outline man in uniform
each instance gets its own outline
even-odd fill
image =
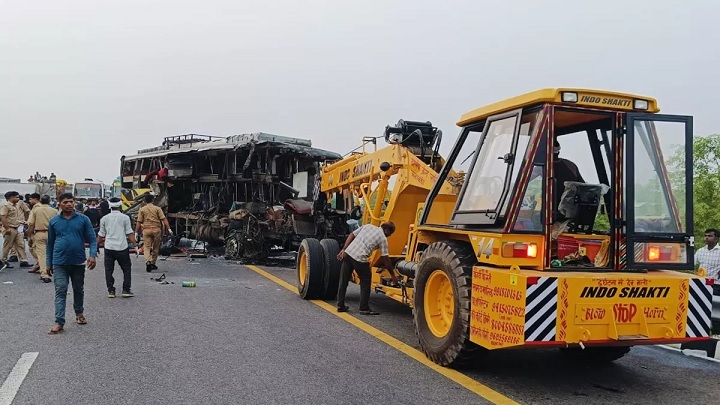
[[[143,250],[146,263],[146,271],[150,272],[157,269],[156,262],[161,244],[161,238],[167,231],[171,233],[169,223],[161,208],[153,204],[154,196],[148,193],[144,198],[145,205],[139,211],[136,223],[136,233],[139,234],[142,230],[143,242]]]
[[[19,193],[15,191],[10,191],[5,194],[6,203],[0,209],[0,218],[4,229],[2,258],[3,268],[12,268],[8,261],[8,257],[10,250],[14,248],[20,260],[20,267],[24,268],[33,266],[27,262],[25,251],[24,235],[18,232],[18,228],[25,224],[29,211],[24,203],[20,203]]]
[[[40,266],[40,278],[45,283],[52,282],[47,270],[46,254],[48,234],[48,228],[50,220],[59,213],[58,211],[50,206],[50,196],[44,195],[40,198],[39,203],[34,205],[28,221],[29,227],[27,232],[29,236],[33,241],[33,250]]]
[[[29,232],[29,228],[25,228],[25,237],[28,242],[28,248],[31,254],[35,260],[35,264],[33,268],[27,272],[31,273],[40,273],[40,266],[39,262],[38,257],[34,248],[34,237],[32,232]],[[32,212],[35,207],[40,204],[40,196],[37,192],[32,194],[27,194],[25,200],[28,204],[30,209],[30,215],[28,219],[28,224],[32,216]]]

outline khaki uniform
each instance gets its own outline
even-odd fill
[[[48,278],[46,259],[46,253],[48,233],[47,233],[50,220],[59,213],[58,211],[48,205],[38,203],[32,209],[27,223],[34,226],[34,235],[32,235],[33,243],[33,251],[40,269],[41,274],[41,278]]]
[[[138,214],[137,221],[142,227],[144,246],[143,250],[146,263],[155,264],[158,256],[161,243],[162,233],[162,221],[166,218],[161,208],[151,203],[141,207]]]
[[[2,261],[6,262],[11,249],[14,249],[21,263],[22,262],[27,262],[25,251],[24,235],[18,232],[18,227],[26,222],[26,214],[29,210],[24,202],[21,201],[14,205],[8,201],[0,207],[0,216],[6,217],[8,225],[3,235],[3,242]]]

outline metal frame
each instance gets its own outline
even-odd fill
[[[464,198],[469,183],[475,170],[479,155],[482,148],[485,143],[489,129],[492,123],[498,121],[512,117],[516,117],[512,143],[508,153],[516,150],[518,139],[518,135],[523,109],[522,108],[491,116],[486,120],[481,138],[475,150],[475,154],[459,194],[452,214],[449,223],[452,225],[494,225],[498,216],[498,212],[503,203],[504,199],[507,195],[509,184],[508,176],[511,176],[512,165],[506,163],[505,180],[504,178],[503,189],[500,198],[494,209],[490,210],[460,210],[458,209]]]
[[[683,270],[692,269],[694,265],[694,247],[692,242],[694,233],[692,205],[693,197],[693,120],[691,116],[665,115],[642,113],[627,113],[625,117],[626,133],[626,166],[625,170],[626,198],[625,204],[626,212],[626,231],[627,267],[635,269],[658,270],[662,269],[673,270]],[[635,194],[634,180],[635,170],[634,164],[635,136],[634,125],[635,121],[669,122],[685,123],[685,159],[686,163],[685,174],[686,183],[685,196],[685,217],[686,223],[684,233],[640,233],[635,231],[635,212],[634,208]],[[658,263],[636,262],[634,255],[635,242],[670,242],[686,244],[687,262],[675,264],[671,263]]]

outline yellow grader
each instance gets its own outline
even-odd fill
[[[320,191],[329,201],[351,203],[353,195],[364,204],[352,208],[361,224],[393,221],[398,229],[388,240],[390,256],[401,285],[391,284],[386,270],[373,269],[373,290],[412,307],[418,343],[430,360],[447,367],[468,364],[492,350],[526,347],[555,347],[580,360],[613,361],[625,355],[632,346],[675,343],[709,338],[713,280],[706,277],[704,269],[695,270],[692,207],[692,116],[660,115],[656,99],[636,95],[588,89],[558,88],[530,92],[468,112],[457,123],[462,130],[445,160],[436,153],[437,130],[428,124],[408,123],[386,128],[386,148],[358,153],[322,168]],[[339,270],[337,241],[307,239],[302,243],[297,262],[299,294],[306,299],[334,299]]]

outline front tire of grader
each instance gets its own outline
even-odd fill
[[[341,262],[336,258],[340,251],[340,245],[335,239],[324,239],[320,241],[323,252],[324,260],[324,271],[322,295],[324,299],[328,300],[337,298],[340,276]]]
[[[440,365],[458,368],[471,365],[488,351],[470,341],[471,282],[472,266],[477,262],[473,249],[466,243],[450,240],[432,243],[423,253],[415,279],[415,287],[413,301],[413,320],[421,348],[428,358]]]
[[[322,246],[318,240],[313,238],[307,238],[302,241],[299,247],[296,264],[298,279],[298,293],[303,299],[308,300],[319,298],[323,287],[323,276],[324,258]]]

